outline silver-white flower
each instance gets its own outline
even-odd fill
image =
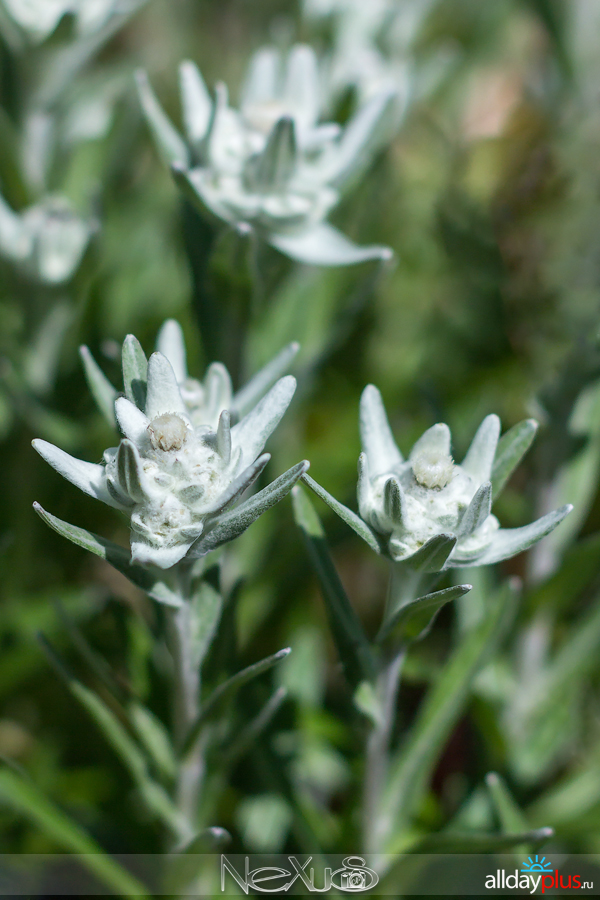
[[[123,437],[118,446],[106,450],[102,465],[79,461],[46,441],[34,440],[34,447],[60,474],[90,495],[126,513],[130,517],[132,561],[165,569],[177,564],[186,554],[201,555],[239,534],[266,509],[285,495],[307,468],[307,463],[298,465],[236,510],[232,509],[263,470],[270,457],[261,451],[290,403],[297,384],[292,376],[281,377],[237,423],[231,420],[237,413],[225,367],[212,367],[203,384],[188,379],[180,330],[176,323],[168,322],[162,329],[159,343],[169,354],[175,365],[159,350],[147,360],[133,335],[125,339],[123,351],[124,394],[113,400],[116,419]],[[242,393],[238,409],[247,406],[273,379],[274,365],[269,366]],[[86,368],[96,392],[106,397],[111,388],[88,360]]]
[[[428,429],[414,446],[407,460],[403,458],[393,438],[379,391],[370,384],[361,397],[360,426],[363,450],[359,462],[358,500],[361,517],[383,541],[387,552],[395,561],[418,561],[443,542],[446,549],[445,567],[491,564],[510,557],[526,549],[557,526],[572,507],[566,506],[522,528],[502,529],[491,511],[492,502],[527,449],[535,433],[536,425],[530,419],[508,432],[500,442],[500,420],[494,414],[485,418],[461,464],[454,463],[451,453],[451,435],[447,424],[437,424]]]
[[[226,85],[218,83],[213,101],[198,69],[191,61],[183,62],[179,70],[186,137],[182,138],[161,109],[144,72],[138,73],[138,84],[143,110],[164,157],[173,166],[176,178],[192,202],[236,228],[252,228],[278,250],[296,260],[321,265],[342,265],[391,256],[391,250],[380,246],[358,247],[325,221],[348,181],[365,165],[380,139],[382,125],[396,95],[389,87],[379,92],[354,116],[343,130],[337,123],[321,123],[321,77],[314,52],[307,46],[295,45],[285,61],[274,48],[262,49],[252,58],[238,110],[230,107]]]
[[[19,213],[15,213],[0,195],[0,254],[19,265],[32,278],[50,284],[59,284],[69,280],[79,265],[91,237],[97,228],[95,221],[84,219],[76,214],[66,199],[60,196],[50,196]]]
[[[55,30],[63,16],[70,14],[76,17],[78,32],[83,35],[95,33],[114,15],[128,16],[146,0],[3,0],[4,5],[15,22],[28,33],[31,39],[40,42],[46,39]]]

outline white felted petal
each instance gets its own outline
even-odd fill
[[[200,142],[205,135],[209,125],[212,109],[212,101],[201,74],[197,66],[193,62],[185,60],[181,64],[179,70],[184,122],[188,138],[193,142]]]
[[[204,382],[205,394],[205,406],[210,421],[203,424],[215,425],[222,411],[231,407],[232,397],[232,388],[230,376],[225,366],[221,363],[215,362],[210,365],[205,376]]]
[[[241,456],[238,465],[239,469],[245,468],[251,464],[262,450],[268,438],[276,427],[290,403],[296,388],[296,379],[292,376],[286,376],[278,381],[262,400],[232,429],[232,441],[234,448],[240,448]]]
[[[277,50],[271,47],[260,48],[252,57],[244,83],[242,93],[241,107],[243,114],[252,118],[253,107],[259,104],[267,104],[273,101],[275,97],[280,67],[280,55]]]
[[[414,445],[411,451],[410,458],[411,461],[422,454],[432,454],[449,457],[451,448],[451,436],[449,427],[443,423],[439,423],[428,429]]]
[[[356,245],[335,228],[327,223],[320,223],[309,229],[298,234],[274,234],[268,237],[269,243],[285,255],[296,261],[312,265],[329,266],[337,266],[352,265],[371,260],[390,260],[393,254],[390,248],[380,245],[372,245],[362,246]]]
[[[284,93],[284,101],[289,113],[293,115],[302,129],[307,129],[318,120],[320,105],[320,84],[317,58],[311,47],[299,44],[294,46],[291,50],[288,58],[287,71]]]
[[[568,504],[559,509],[544,516],[534,522],[520,528],[502,529],[497,531],[490,546],[476,559],[474,564],[481,565],[496,563],[516,555],[526,550],[557,527],[560,523],[571,511],[573,507]]]
[[[124,508],[109,494],[106,484],[105,470],[104,466],[87,462],[74,458],[59,448],[43,440],[37,439],[31,442],[35,450],[61,475],[85,493],[111,506],[120,509]]]
[[[162,353],[156,352],[151,355],[148,363],[146,409],[146,414],[150,420],[165,414],[172,414],[181,415],[184,420],[188,421],[187,411],[179,389],[178,383],[172,365]]]
[[[477,484],[481,484],[491,479],[494,460],[500,434],[500,420],[497,415],[492,414],[485,418],[478,429],[461,466],[474,480]]]
[[[124,436],[138,446],[142,445],[148,440],[148,433],[147,431],[150,421],[143,412],[136,407],[131,401],[124,397],[119,397],[115,402],[115,412],[118,424]]]
[[[185,381],[188,375],[187,368],[185,343],[182,329],[178,322],[173,319],[169,319],[164,322],[158,334],[156,348],[158,352],[162,353],[170,362],[178,382],[181,383]]]
[[[360,404],[360,428],[362,448],[368,458],[369,473],[371,478],[393,471],[403,462],[403,458],[394,440],[388,421],[380,391],[373,385],[367,385],[362,394]]]
[[[142,565],[153,565],[162,569],[168,569],[175,565],[184,558],[196,539],[166,547],[159,548],[139,538],[132,535],[131,546],[132,562]]]

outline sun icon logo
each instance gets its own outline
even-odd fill
[[[545,857],[539,858],[537,854],[534,859],[530,856],[527,861],[522,864],[521,872],[541,872],[552,871],[552,864]]]

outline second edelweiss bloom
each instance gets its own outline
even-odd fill
[[[199,556],[240,532],[261,512],[253,511],[248,521],[229,521],[220,537],[216,537],[217,528],[224,525],[227,513],[258,477],[271,457],[261,451],[290,403],[297,384],[292,376],[282,377],[266,392],[298,347],[287,348],[240,393],[233,397],[228,372],[219,364],[212,365],[203,384],[187,376],[185,353],[179,325],[171,320],[164,325],[159,338],[159,349],[147,361],[139,344],[132,335],[125,339],[123,350],[124,396],[118,394],[100,374],[87,351],[83,353],[88,377],[96,395],[115,393],[114,411],[123,439],[104,453],[104,463],[97,465],[77,460],[45,441],[34,441],[34,447],[57,471],[85,492],[130,516],[132,561],[168,569],[188,554],[195,543],[194,554]],[[288,486],[286,481],[276,499],[288,491],[307,466],[301,463]],[[211,533],[205,548],[196,544],[202,536]],[[232,417],[243,416],[233,425]]]
[[[363,450],[359,462],[358,502],[361,517],[384,541],[388,554],[396,561],[411,560],[445,536],[448,550],[446,566],[454,567],[495,563],[521,552],[554,529],[571,509],[566,506],[522,528],[502,529],[496,517],[491,512],[492,503],[530,444],[537,427],[530,419],[506,434],[500,443],[500,420],[494,414],[485,418],[461,464],[455,464],[451,454],[451,435],[447,424],[437,424],[428,429],[414,446],[407,460],[403,458],[392,436],[379,391],[371,385],[362,393],[360,413],[360,425]]]

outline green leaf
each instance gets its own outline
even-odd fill
[[[136,73],[136,82],[143,112],[162,157],[167,164],[179,163],[189,165],[189,152],[184,141],[162,109],[150,85],[146,72],[139,69]]]
[[[130,562],[130,553],[124,548],[86,530],[65,522],[45,511],[38,503],[34,503],[34,509],[47,524],[58,533],[72,542],[105,560],[125,576],[134,584],[158,602],[177,607],[182,605],[181,596],[170,586],[167,580],[169,576],[166,572],[149,567],[145,568]]]
[[[243,757],[262,733],[266,729],[286,698],[288,692],[286,688],[282,686],[277,689],[260,711],[241,732],[234,739],[220,756],[220,764],[224,766],[231,766]]]
[[[494,499],[500,494],[515,469],[532,444],[538,428],[537,422],[531,418],[521,422],[514,426],[501,437],[497,447],[492,470],[492,491]]]
[[[289,655],[291,648],[286,648],[238,672],[219,686],[205,702],[200,714],[191,728],[184,745],[183,752],[184,757],[193,748],[198,738],[204,723],[213,716],[221,708],[222,704],[229,700],[247,683],[263,674]]]
[[[449,534],[439,534],[430,539],[415,553],[405,560],[398,560],[398,562],[404,562],[414,570],[431,574],[440,572],[444,567],[457,542],[457,536]]]
[[[295,519],[304,535],[310,559],[320,583],[325,603],[329,623],[346,677],[351,686],[356,689],[361,682],[374,680],[377,670],[369,644],[359,619],[350,603],[328,552],[321,523],[307,494],[301,487],[297,485],[292,494]]]
[[[313,479],[306,474],[302,477],[302,481],[319,497],[378,554],[382,554],[382,546],[376,533],[356,514],[338,501]]]
[[[439,756],[454,726],[462,714],[474,676],[490,658],[514,616],[518,592],[515,581],[506,583],[491,600],[485,617],[479,625],[464,636],[430,689],[420,708],[416,719],[406,740],[392,761],[389,783],[385,795],[381,820],[385,829],[384,840],[407,825],[422,799]]]
[[[188,555],[191,557],[202,556],[215,549],[222,544],[232,540],[241,534],[266,511],[286,496],[299,479],[306,471],[309,465],[308,461],[303,461],[285,472],[266,487],[231,511],[217,517],[215,526],[196,542]]]
[[[221,618],[223,602],[221,594],[206,581],[202,581],[190,602],[190,625],[192,633],[193,655],[193,661],[196,668],[200,667],[212,642],[217,630]]]
[[[427,635],[439,610],[447,603],[452,601],[472,590],[472,585],[465,584],[450,587],[446,589],[431,593],[404,604],[385,622],[377,640],[382,641],[391,636],[401,642],[419,640]]]
[[[122,365],[124,389],[126,397],[137,406],[140,410],[144,411],[146,407],[147,377],[148,363],[146,356],[137,338],[130,334],[124,339],[122,350]]]
[[[135,700],[129,706],[129,715],[138,737],[147,753],[163,777],[170,780],[175,778],[177,771],[177,762],[171,741],[167,730],[162,722],[157,718],[153,712]]]
[[[79,856],[81,864],[86,867],[111,891],[123,896],[149,897],[149,892],[140,882],[103,851],[102,847],[76,822],[71,819],[35,786],[14,770],[3,768],[0,772],[0,802],[10,805],[15,811],[24,816],[37,826],[60,847],[65,851]]]
[[[431,834],[411,846],[410,854],[421,854],[498,853],[524,844],[529,845],[538,845],[550,839],[554,833],[552,828],[544,827],[539,829],[533,829],[521,833],[508,835],[502,834],[453,833],[447,832]]]
[[[502,833],[510,835],[528,832],[529,824],[524,814],[518,806],[501,777],[496,772],[489,772],[485,779],[487,788],[497,815]]]
[[[115,428],[116,422],[114,403],[118,396],[118,392],[106,377],[94,359],[87,346],[82,345],[79,349],[87,383],[94,399],[100,411],[111,426]]]

